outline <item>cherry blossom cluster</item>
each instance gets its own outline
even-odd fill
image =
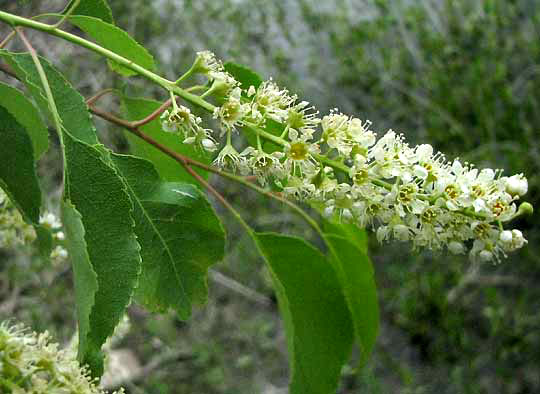
[[[0,372],[1,370],[0,393],[66,394],[106,394],[98,388],[86,369],[81,368],[76,358],[76,353],[69,349],[59,350],[57,343],[50,343],[50,337],[47,332],[39,334],[30,332],[20,325],[10,325],[4,322],[0,324]],[[123,388],[115,393],[120,394],[124,393]]]
[[[449,161],[429,144],[410,146],[403,135],[390,130],[379,138],[371,128],[371,122],[346,115],[335,109],[321,118],[315,108],[270,80],[243,90],[210,52],[199,53],[195,63],[200,72],[208,77],[210,89],[202,96],[214,95],[214,86],[219,85],[220,101],[213,114],[227,140],[214,159],[214,165],[244,175],[255,175],[262,185],[273,184],[287,197],[307,202],[321,209],[324,215],[354,223],[362,228],[369,227],[375,231],[379,241],[395,240],[412,242],[414,248],[427,248],[437,251],[445,248],[454,254],[469,253],[472,260],[497,261],[507,253],[523,247],[527,242],[518,229],[504,229],[503,224],[523,214],[533,212],[529,203],[517,204],[529,187],[524,175],[503,176],[502,170],[478,169],[457,159]],[[167,132],[181,129],[187,144],[199,133],[199,145],[216,150],[218,145],[208,129],[202,129],[200,118],[193,118],[188,109],[176,107],[163,115],[163,127]],[[240,152],[231,144],[231,134],[240,130],[255,141]],[[172,112],[180,118],[171,120]]]
[[[0,248],[13,249],[19,246],[29,244],[36,239],[36,234],[33,226],[25,222],[20,213],[10,201],[5,193],[0,188]],[[40,218],[39,222],[42,227],[48,229],[52,234],[55,246],[50,255],[52,263],[61,263],[67,258],[68,254],[66,249],[62,246],[65,236],[62,230],[62,225],[60,220],[57,216],[50,212],[46,211]]]

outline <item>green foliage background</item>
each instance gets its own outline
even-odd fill
[[[540,4],[533,0],[316,1],[294,0],[271,2],[260,0],[110,1],[117,23],[151,51],[160,69],[171,79],[191,65],[196,50],[210,49],[224,59],[246,64],[314,103],[323,112],[336,106],[347,112],[373,121],[375,130],[381,134],[389,128],[403,132],[412,143],[430,143],[450,158],[458,156],[481,166],[504,168],[507,173],[524,172],[529,179],[528,199],[540,211],[540,40]],[[407,245],[396,244],[382,248],[371,238],[369,244],[378,282],[382,320],[381,332],[371,362],[357,375],[353,364],[343,372],[341,393],[531,393],[540,391],[540,226],[540,213],[516,223],[530,241],[528,246],[499,265],[473,266],[464,258],[410,252]],[[230,218],[227,255],[217,269],[274,301],[268,305],[230,290],[219,279],[211,283],[209,306],[196,311],[189,323],[179,321],[175,315],[152,316],[133,306],[129,312],[133,328],[117,346],[131,349],[142,363],[170,348],[180,349],[185,357],[161,365],[152,375],[128,388],[129,392],[170,393],[283,393],[287,380],[286,346],[269,276],[242,230]],[[0,251],[0,319],[14,317],[37,330],[51,329],[59,340],[67,343],[74,329],[72,274],[68,266],[49,266],[29,251]],[[86,97],[103,87],[117,86],[131,95],[164,98],[138,78],[126,85],[89,52],[32,32],[42,54],[55,62]],[[217,179],[211,181],[224,191],[257,230],[310,235],[309,230],[287,210]],[[58,145],[41,160],[40,175],[54,199],[59,182]],[[64,2],[24,2],[0,1],[0,8],[26,15],[63,8]],[[124,152],[128,145],[121,131],[98,121],[104,141]]]

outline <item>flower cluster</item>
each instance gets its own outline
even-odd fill
[[[4,192],[0,188],[0,248],[11,249],[21,245],[28,244],[35,240],[36,235],[33,227],[25,222],[17,209],[13,206]]]
[[[505,230],[502,225],[520,215],[532,212],[532,205],[523,202],[518,209],[517,202],[528,191],[527,179],[521,174],[508,177],[502,175],[502,170],[480,169],[456,159],[449,162],[442,153],[434,151],[431,145],[409,146],[403,135],[390,130],[378,139],[369,120],[363,120],[343,114],[336,109],[321,118],[315,108],[270,80],[243,90],[233,82],[229,92],[215,109],[214,115],[227,135],[227,141],[213,163],[217,166],[242,173],[255,175],[263,186],[272,181],[289,198],[305,201],[321,208],[325,215],[356,223],[359,227],[373,227],[379,241],[395,240],[412,242],[415,248],[446,249],[455,254],[469,253],[472,260],[497,261],[508,252],[521,248],[527,242],[519,230]],[[231,145],[231,133],[237,129],[256,137],[256,146],[249,146],[240,153]],[[221,70],[221,64],[212,56],[205,54],[216,68]],[[265,150],[262,140],[271,142],[273,148]]]
[[[4,192],[0,188],[0,248],[13,249],[19,246],[29,244],[36,239],[36,234],[33,226],[25,222],[20,213],[9,200]],[[39,222],[42,227],[47,229],[51,232],[56,245],[52,251],[50,256],[53,263],[62,263],[67,257],[67,250],[61,245],[65,238],[59,218],[51,212],[45,212],[40,218]]]
[[[16,394],[22,393],[45,394],[106,394],[97,387],[86,369],[80,367],[73,351],[58,349],[58,345],[50,342],[50,337],[47,332],[39,334],[29,332],[19,325],[11,326],[4,322],[0,324],[0,392]],[[116,393],[121,394],[123,389]]]

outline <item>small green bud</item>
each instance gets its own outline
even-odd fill
[[[527,202],[522,202],[524,203],[521,203],[518,209],[516,216],[527,215],[532,215],[534,211],[533,205]]]

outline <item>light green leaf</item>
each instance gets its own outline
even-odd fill
[[[207,302],[207,271],[210,266],[223,258],[225,238],[223,229],[211,206],[202,194],[193,185],[182,183],[167,183],[161,181],[158,174],[150,162],[132,156],[114,155],[113,160],[127,184],[134,206],[135,231],[141,246],[142,270],[136,294],[136,299],[152,310],[163,311],[170,307],[175,309],[182,320],[190,317],[192,304]]]
[[[2,161],[0,165],[0,186],[19,210],[26,221],[35,225],[39,224],[39,216],[41,201],[41,192],[36,173],[32,142],[26,130],[8,110],[0,106],[0,146],[2,150]]]
[[[75,294],[75,299],[77,312],[79,345],[78,352],[78,359],[83,360],[87,353],[88,337],[90,330],[90,315],[95,299],[95,295],[98,289],[98,285],[97,276],[93,269],[88,252],[88,247],[85,240],[85,231],[80,214],[68,200],[62,203],[62,219],[64,230],[66,234],[66,246],[72,263],[74,280]]]
[[[323,232],[329,235],[334,235],[342,237],[348,240],[362,251],[367,254],[368,250],[368,236],[366,230],[360,228],[356,225],[351,223],[338,222],[326,220],[324,220],[323,225]]]
[[[349,359],[353,338],[353,328],[349,311],[336,274],[332,266],[320,252],[301,239],[282,235],[265,233],[255,235],[255,239],[271,271],[287,333],[289,356],[292,373],[290,388],[290,394],[332,394],[336,392],[342,366]]]
[[[105,22],[113,24],[114,22],[111,9],[105,0],[81,0],[80,2],[72,13],[72,15],[84,15],[99,18]],[[74,2],[74,0],[71,0],[65,8],[62,14],[64,14],[70,9]]]
[[[235,78],[239,82],[242,89],[249,89],[250,86],[255,86],[253,87],[258,88],[263,81],[259,74],[247,67],[233,62],[228,62],[224,64],[225,70]]]
[[[102,148],[94,147],[76,139],[66,130],[63,135],[65,145],[66,165],[66,196],[81,215],[81,221],[84,228],[88,255],[94,271],[97,275],[98,289],[95,295],[95,301],[89,317],[89,331],[85,348],[81,349],[81,361],[88,364],[94,376],[100,376],[103,371],[103,358],[101,347],[114,330],[130,301],[137,283],[141,263],[140,250],[134,231],[134,222],[132,218],[133,206],[125,186],[117,171],[109,165],[108,157],[104,157]]]
[[[156,68],[153,57],[144,47],[139,44],[126,32],[114,25],[103,21],[100,19],[89,16],[77,15],[68,17],[68,21],[81,29],[100,45],[105,48],[119,55],[148,70],[152,71]],[[108,62],[111,69],[123,75],[128,76],[138,75],[137,73],[128,68],[110,60]]]
[[[0,105],[9,111],[22,126],[24,126],[32,142],[35,160],[39,159],[44,152],[48,149],[49,140],[48,139],[48,131],[39,114],[34,106],[24,95],[20,90],[0,82]]]
[[[192,182],[194,178],[186,172],[179,163],[146,142],[128,132],[126,132],[130,147],[130,151],[135,155],[147,159],[153,163],[160,176],[164,180],[169,181]],[[179,153],[204,163],[208,164],[210,160],[209,156],[205,153],[197,149],[192,145],[182,144],[182,137],[176,134],[167,133],[163,131],[160,120],[158,118],[141,127],[140,130],[158,142]],[[157,109],[162,104],[156,101],[139,98],[133,98],[123,97],[123,103],[127,118],[133,121],[143,119]],[[208,176],[206,172],[202,171],[196,171],[205,178]]]
[[[57,109],[61,116],[63,125],[74,137],[91,145],[98,144],[96,133],[86,104],[84,99],[79,92],[76,91],[60,72],[55,69],[46,59],[40,57],[40,61],[44,69],[51,88]],[[26,85],[28,89],[44,113],[49,113],[48,106],[39,76],[30,55],[25,53],[12,53],[0,50],[0,54],[12,67],[18,76]]]
[[[335,259],[330,253],[329,258],[336,268],[341,285],[346,297],[347,302],[352,317],[356,339],[361,347],[361,356],[360,365],[364,364],[372,351],[378,334],[379,322],[379,314],[376,287],[373,268],[367,253],[348,239],[334,235],[326,235],[325,240],[330,243],[337,256]]]

